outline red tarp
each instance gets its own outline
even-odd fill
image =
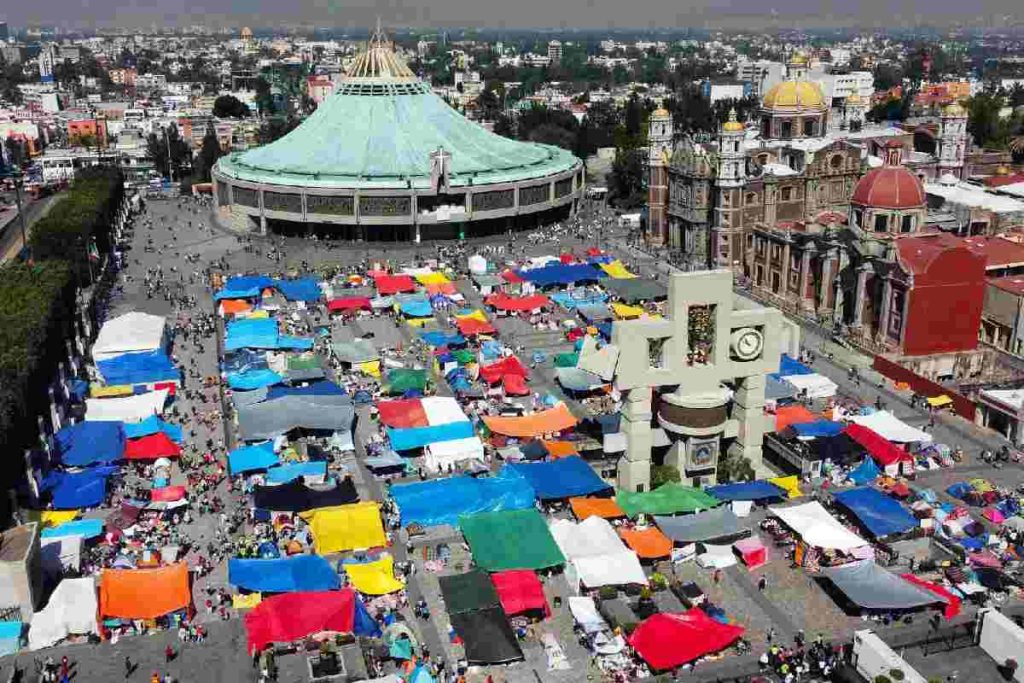
[[[603,255],[604,253],[603,251],[595,247],[587,248],[587,255],[590,257],[598,257]]]
[[[269,644],[277,642],[287,643],[324,631],[346,633],[353,632],[355,617],[355,591],[347,588],[339,591],[292,592],[266,598],[244,617],[250,653],[261,650]]]
[[[866,449],[880,466],[884,467],[902,461],[912,461],[914,457],[906,451],[892,443],[869,428],[856,424],[851,424],[844,429],[844,433]]]
[[[174,502],[186,498],[186,487],[177,485],[175,486],[168,486],[160,488],[154,488],[151,492],[151,502]]]
[[[519,375],[510,374],[502,376],[502,381],[504,393],[509,396],[528,396],[531,392],[524,378]]]
[[[136,439],[128,439],[124,454],[125,459],[132,460],[155,460],[162,457],[176,457],[181,455],[181,447],[171,440],[163,431],[147,436]]]
[[[529,372],[516,356],[508,356],[503,359],[489,365],[481,366],[479,374],[482,379],[490,384],[494,384],[501,380],[505,375],[515,375],[524,378],[529,378]]]
[[[405,275],[390,275],[383,274],[379,275],[374,275],[374,283],[380,295],[391,295],[404,292],[412,292],[416,291],[416,284],[411,276]]]
[[[501,278],[509,283],[516,284],[526,282],[519,274],[514,271],[510,269],[507,269],[501,273]]]
[[[570,253],[564,253],[560,255],[560,262],[563,264],[571,264],[575,262],[575,257]]]
[[[468,337],[481,334],[493,334],[497,330],[488,322],[484,322],[471,318],[457,319],[457,327],[462,335]]]
[[[371,310],[371,301],[369,297],[354,296],[356,297],[350,297],[338,298],[328,301],[327,306],[329,311],[336,312],[354,310]]]
[[[429,426],[429,422],[420,400],[416,399],[396,399],[398,400],[381,401],[377,404],[380,420],[385,426],[396,428],[413,428]]]
[[[492,574],[491,578],[497,591],[502,606],[506,614],[510,616],[533,610],[542,610],[545,616],[550,616],[550,609],[545,596],[542,585],[534,571],[530,570],[509,570]]]
[[[961,599],[944,588],[940,585],[923,580],[910,573],[907,573],[899,575],[904,579],[915,585],[925,589],[947,600],[944,610],[944,615],[946,619],[951,619],[959,614],[961,610]]]
[[[711,618],[697,607],[681,614],[658,613],[640,623],[629,638],[629,643],[651,668],[658,671],[671,669],[692,661],[702,656],[720,651],[741,637],[744,631],[743,627],[721,623]]]
[[[501,293],[496,293],[487,297],[484,302],[489,305],[501,310],[510,311],[530,311],[541,308],[550,306],[550,299],[544,295],[536,294],[526,296],[516,297]]]

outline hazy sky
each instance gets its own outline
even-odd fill
[[[16,26],[35,24],[120,26],[179,25],[204,24],[212,26],[245,24],[266,27],[281,23],[317,23],[327,26],[368,26],[379,14],[387,25],[522,27],[742,27],[759,28],[843,25],[891,27],[907,27],[919,24],[939,25],[954,22],[1004,26],[1024,23],[1021,0],[766,0],[510,0],[24,0],[3,0],[0,4],[0,18]]]

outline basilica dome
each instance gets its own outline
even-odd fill
[[[781,113],[786,112],[819,111],[825,109],[825,98],[821,89],[816,83],[802,80],[786,80],[770,88],[763,98],[762,109]]]

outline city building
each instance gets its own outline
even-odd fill
[[[559,64],[561,61],[563,53],[563,47],[561,42],[557,40],[551,40],[548,44],[547,54],[550,64]]]
[[[310,231],[315,228],[344,238],[404,240],[483,235],[533,227],[570,216],[583,192],[584,178],[582,161],[560,148],[502,138],[465,119],[435,94],[406,65],[379,29],[339,82],[335,92],[297,129],[272,144],[221,158],[214,170],[214,191],[220,219],[238,229]]]

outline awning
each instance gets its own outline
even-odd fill
[[[450,623],[464,643],[464,650],[467,663],[471,665],[496,665],[521,660],[523,656],[517,640],[509,624],[508,619],[501,607],[483,609],[450,615]]]
[[[298,480],[275,486],[259,486],[255,488],[253,499],[255,507],[267,510],[283,512],[297,512],[352,503],[359,499],[354,483],[349,477],[329,488],[310,487]]]
[[[557,367],[555,368],[559,384],[565,389],[569,391],[582,392],[592,391],[603,387],[609,383],[602,379],[599,375],[589,372],[578,367]]]
[[[169,391],[166,388],[136,395],[114,398],[94,398],[86,399],[86,421],[140,422],[152,416],[162,414]]]
[[[471,548],[474,559],[478,566],[489,571],[498,571],[510,569],[542,569],[563,564],[565,559],[554,540],[544,520],[536,509],[527,509],[469,515],[461,517],[459,523],[464,536]]]
[[[306,520],[313,535],[316,554],[323,555],[346,551],[388,546],[380,513],[380,504],[374,500],[363,502],[316,509],[301,513],[302,518]]]
[[[902,443],[921,442],[929,444],[932,440],[932,436],[926,432],[915,428],[898,419],[890,411],[877,411],[868,415],[851,415],[847,417],[849,421],[868,428],[887,440]]]
[[[624,511],[619,507],[614,498],[584,497],[573,497],[569,502],[574,514],[580,522],[591,516],[596,516],[608,519],[620,518],[625,516]]]
[[[947,395],[943,394],[935,397],[930,397],[926,399],[928,404],[933,407],[941,407],[952,404],[953,400]]]
[[[272,485],[283,484],[308,477],[321,481],[327,477],[328,467],[326,461],[304,461],[302,462],[291,462],[279,464],[269,468],[266,472],[266,483]]]
[[[399,510],[403,527],[415,523],[427,526],[443,524],[457,525],[461,515],[470,515],[474,513],[533,508],[535,501],[535,492],[527,480],[520,478],[474,478],[468,475],[403,484],[394,484],[389,491]]]
[[[125,432],[122,424],[118,422],[81,422],[76,424],[66,426],[59,430],[54,437],[57,454],[62,464],[68,467],[81,467],[99,463],[111,463],[123,458],[125,446]]]
[[[96,586],[94,576],[79,578],[65,578],[57,585],[44,608],[33,615],[28,634],[28,645],[30,650],[37,650],[55,645],[71,635],[97,634],[97,624],[96,617],[98,610]]]
[[[677,543],[711,542],[728,539],[734,539],[739,536],[749,534],[748,530],[741,528],[738,518],[727,505],[714,509],[689,515],[672,517],[660,516],[655,516],[655,521],[659,529],[667,536]]]
[[[289,643],[318,633],[333,632],[373,637],[380,635],[380,629],[354,591],[350,590],[293,593],[266,598],[244,617],[250,653],[258,651],[273,643]]]
[[[136,439],[128,440],[125,447],[124,456],[126,460],[156,460],[160,458],[173,458],[181,455],[181,447],[161,431],[154,434]]]
[[[821,574],[832,582],[852,603],[862,608],[886,610],[897,609],[909,609],[946,602],[945,598],[905,580],[879,566],[872,560],[864,560],[834,567],[821,567]]]
[[[378,559],[370,562],[346,562],[342,566],[352,586],[357,590],[366,595],[383,595],[399,591],[405,587],[405,583],[397,579],[394,572],[394,558],[389,555],[385,555]]]
[[[628,638],[630,644],[652,669],[658,671],[671,669],[706,655],[722,650],[740,638],[744,632],[744,627],[721,623],[711,618],[699,608],[693,608],[681,614],[658,613],[642,621]]]
[[[120,354],[95,362],[104,382],[108,385],[123,385],[150,384],[160,382],[176,382],[181,380],[181,373],[162,349],[143,351]]]
[[[550,461],[506,465],[501,476],[520,476],[526,479],[534,489],[538,498],[542,500],[554,500],[590,494],[608,490],[612,487],[602,480],[584,460],[577,456],[572,456]]]
[[[182,562],[162,567],[149,569],[105,569],[100,573],[99,606],[99,618],[151,619],[189,608],[192,602],[188,565]]]
[[[557,406],[549,410],[518,417],[484,416],[483,421],[492,432],[504,435],[518,437],[537,437],[549,433],[556,433],[575,426],[578,421],[569,410],[567,404],[561,403]]]
[[[867,545],[867,541],[850,531],[840,523],[817,501],[811,502],[784,508],[774,507],[769,508],[770,512],[780,519],[795,532],[809,545],[826,549],[833,549],[848,551]]]
[[[588,597],[568,596],[569,608],[574,620],[578,623],[585,633],[598,633],[609,628],[607,622],[600,614],[596,606],[592,597]]]
[[[961,599],[942,586],[922,579],[911,573],[905,573],[900,575],[901,578],[917,586],[933,593],[946,602],[944,613],[945,619],[951,619],[955,617],[960,613],[962,604]]]
[[[351,364],[356,364],[373,361],[380,358],[380,354],[372,342],[366,339],[357,339],[349,342],[337,342],[332,344],[331,349],[335,356],[339,361]]]
[[[786,492],[770,482],[763,480],[740,482],[712,486],[705,490],[710,494],[722,501],[745,501],[782,500],[788,497]]]
[[[814,422],[821,417],[801,405],[793,405],[791,406],[781,406],[777,408],[775,415],[775,431],[780,432],[793,424]]]
[[[438,577],[439,586],[447,611],[451,615],[478,610],[499,607],[501,603],[498,593],[487,572],[477,569],[461,574]]]
[[[847,425],[844,433],[865,448],[882,467],[901,462],[913,462],[913,457],[910,453],[899,447],[869,428],[858,424]]]
[[[268,441],[263,443],[238,447],[229,452],[228,459],[229,471],[233,475],[262,470],[277,464],[279,460],[272,442]]]
[[[412,292],[416,290],[416,284],[411,276],[405,275],[376,274],[373,279],[378,292],[382,296],[391,295],[406,292]]]
[[[906,532],[919,526],[919,521],[896,500],[872,487],[860,487],[849,490],[840,491],[833,494],[834,499],[851,513],[870,534],[876,538],[881,538]]]
[[[534,611],[542,612],[546,616],[550,616],[550,609],[541,583],[535,572],[530,570],[511,570],[492,574],[490,578],[494,585],[500,600],[501,605],[507,615],[511,616]]]
[[[668,293],[665,285],[648,278],[637,277],[629,279],[608,280],[602,283],[603,287],[619,298],[628,303],[635,303],[641,301],[648,301],[666,298]]]
[[[672,539],[668,537],[655,527],[648,527],[644,529],[635,528],[631,529],[620,529],[619,534],[623,540],[641,559],[656,559],[670,556],[674,546]]]
[[[814,373],[815,374],[805,374],[782,376],[782,380],[794,386],[798,393],[802,393],[806,392],[806,396],[811,399],[820,399],[835,396],[838,390],[838,385],[826,376]]]
[[[530,311],[550,306],[551,302],[549,298],[541,294],[537,294],[515,297],[499,292],[491,295],[485,298],[484,303],[493,307],[499,310],[512,311]]]
[[[340,578],[327,560],[315,555],[297,555],[292,557],[273,559],[248,559],[230,558],[228,564],[228,583],[238,588],[268,593],[278,593],[300,591],[333,590],[340,587]]]
[[[126,352],[149,351],[161,348],[163,344],[166,322],[164,317],[138,312],[130,312],[104,322],[91,350],[94,359],[98,360]]]
[[[567,572],[588,588],[596,588],[606,585],[647,584],[647,579],[635,553],[627,549],[608,521],[599,517],[593,516],[579,523],[561,519],[553,521],[550,526],[551,533],[571,568]],[[567,576],[572,587],[573,580]]]
[[[616,500],[620,507],[632,518],[640,514],[655,514],[666,515],[680,513],[687,513],[710,509],[720,504],[719,500],[702,490],[686,486],[673,482],[669,482],[652,491],[641,493],[619,490],[616,495]]]

